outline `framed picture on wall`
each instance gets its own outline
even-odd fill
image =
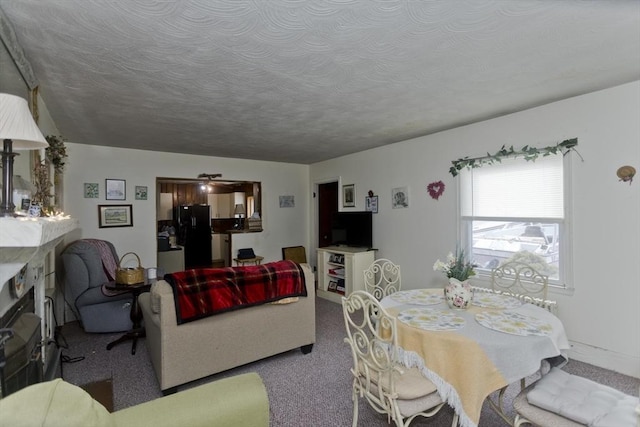
[[[98,198],[99,196],[99,184],[97,183],[84,183],[84,198]]]
[[[147,196],[148,190],[147,186],[135,186],[135,199],[138,200],[147,200]]]
[[[349,184],[347,185],[343,185],[343,207],[355,207],[356,205],[355,201],[356,199],[355,188],[355,184]]]
[[[293,195],[283,195],[279,196],[279,206],[280,208],[284,208],[295,207],[295,200]]]
[[[106,200],[126,200],[126,181],[119,179],[106,179]]]
[[[373,213],[378,213],[378,196],[370,196],[365,198],[365,209],[366,211],[370,211]]]
[[[394,209],[403,208],[407,208],[409,205],[409,193],[407,187],[392,188],[392,208]]]
[[[99,221],[99,228],[120,227],[133,227],[132,210],[132,205],[128,205],[98,205]]]

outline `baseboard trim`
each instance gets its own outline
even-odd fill
[[[569,358],[586,363],[590,364],[636,378],[640,378],[640,357],[635,357],[628,355],[618,353],[608,350],[573,341],[570,341],[571,348],[569,351]]]

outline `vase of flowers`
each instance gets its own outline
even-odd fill
[[[466,258],[464,250],[460,249],[456,249],[456,254],[449,253],[445,262],[438,260],[435,262],[433,267],[434,271],[440,271],[444,272],[450,282],[444,288],[444,293],[446,301],[450,308],[459,309],[467,309],[471,302],[473,297],[473,290],[469,282],[469,277],[475,275],[475,264]]]

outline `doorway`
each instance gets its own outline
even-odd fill
[[[331,233],[332,220],[333,216],[338,210],[338,181],[323,183],[318,185],[318,247],[323,247],[330,246],[332,242]]]

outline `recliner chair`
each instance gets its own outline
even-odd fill
[[[110,280],[105,271],[100,252],[96,246],[89,240],[82,239],[75,241],[66,247],[61,255],[64,268],[64,293],[65,301],[70,305],[85,331],[92,333],[102,333],[128,331],[133,327],[130,315],[131,294],[127,293],[113,296],[106,296],[102,291],[102,285]],[[110,249],[116,264],[119,260],[114,246],[109,242],[104,241]]]

